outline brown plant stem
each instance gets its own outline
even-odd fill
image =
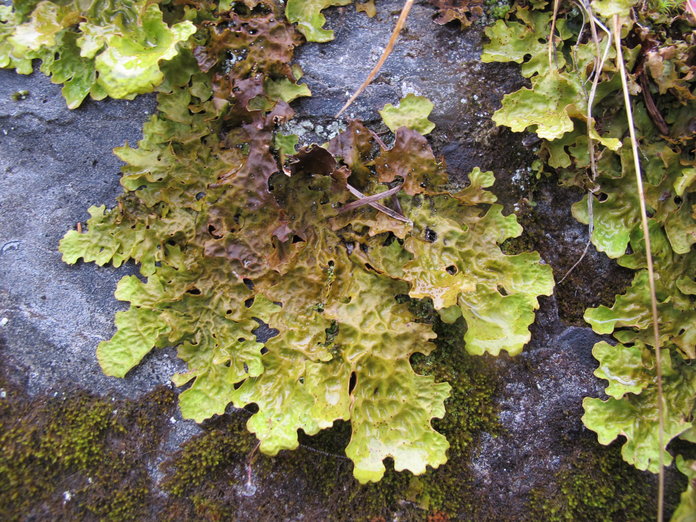
[[[337,118],[346,110],[373,80],[391,53],[394,47],[400,33],[405,23],[413,4],[413,0],[406,0],[386,48],[375,66],[361,85],[335,116]]]
[[[655,279],[647,213],[638,152],[638,144],[635,132],[633,118],[621,45],[621,23],[618,15],[614,15],[613,22],[614,41],[616,49],[618,65],[621,77],[623,94],[632,148],[641,214],[641,221],[644,235],[651,302],[652,323],[653,327],[657,379],[658,443],[659,466],[658,477],[658,495],[657,522],[663,522],[664,500],[664,401],[662,383],[662,367],[658,319],[657,302],[655,286]]]

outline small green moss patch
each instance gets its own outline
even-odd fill
[[[573,520],[616,521],[644,521],[654,520],[656,511],[656,480],[649,480],[650,474],[635,469],[622,460],[619,443],[604,447],[588,440],[568,459],[566,464],[545,487],[532,490],[530,497],[530,510],[533,514],[532,519],[554,521]],[[674,503],[675,499],[670,499]]]
[[[0,404],[0,520],[83,520],[88,519],[123,520],[141,519],[148,516],[153,506],[148,500],[151,490],[151,483],[146,464],[160,443],[167,421],[175,408],[175,394],[168,388],[157,389],[139,401],[111,400],[73,389],[64,391],[60,395],[30,397],[0,375],[0,387],[4,392]]]

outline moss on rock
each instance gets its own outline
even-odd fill
[[[654,520],[656,511],[656,482],[649,473],[640,471],[625,463],[621,456],[619,443],[606,447],[600,446],[594,441],[587,440],[577,449],[564,466],[549,482],[547,486],[532,490],[529,504],[533,519],[556,521],[570,520],[631,521]],[[676,499],[668,498],[668,505],[673,504]]]
[[[167,388],[159,388],[139,401],[109,400],[78,390],[68,390],[59,395],[30,397],[0,373],[0,387],[3,392],[0,401],[0,520],[49,519],[86,519],[131,520],[146,517],[154,506],[147,501],[152,489],[145,456],[159,446],[166,421],[175,406],[175,394]]]

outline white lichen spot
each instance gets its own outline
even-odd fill
[[[511,181],[517,185],[524,189],[526,186],[529,179],[528,172],[526,168],[520,168],[515,170],[512,176]]]
[[[377,62],[384,52],[384,48],[378,47],[380,48],[373,48],[371,51],[370,55],[371,63]]]
[[[401,85],[402,97],[408,96],[406,95],[411,94],[418,96],[423,96],[419,88],[416,84],[407,81],[403,81]]]
[[[257,488],[252,479],[246,481],[244,485],[240,488],[240,492],[243,496],[248,497],[254,496],[256,492]]]
[[[4,318],[0,319],[0,327],[3,327],[7,325],[9,321],[10,320],[6,317],[2,317]]]

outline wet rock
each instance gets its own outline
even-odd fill
[[[114,147],[140,139],[142,124],[155,108],[154,96],[142,96],[133,101],[86,102],[80,109],[69,111],[60,93],[60,88],[39,73],[24,77],[8,70],[0,70],[0,280],[0,355],[7,376],[31,395],[52,394],[76,387],[105,397],[138,398],[169,381],[169,375],[184,368],[171,348],[157,351],[123,380],[105,376],[96,361],[95,348],[100,341],[109,339],[115,331],[113,314],[128,307],[113,296],[117,281],[123,276],[138,272],[134,264],[117,268],[80,263],[71,266],[62,262],[57,243],[65,232],[88,218],[87,208],[92,205],[114,205],[116,196],[121,193],[119,170],[122,163],[110,152]],[[192,421],[182,421],[170,427],[169,444],[178,444],[200,430]],[[27,91],[23,99],[14,99],[13,93]]]
[[[136,271],[134,265],[118,268],[63,264],[56,247],[64,232],[86,218],[89,205],[113,205],[121,190],[118,181],[119,160],[110,153],[113,147],[138,140],[143,122],[154,109],[154,96],[142,96],[131,102],[106,100],[69,112],[57,87],[40,74],[26,77],[0,69],[0,339],[0,354],[11,378],[32,394],[53,393],[67,382],[103,396],[115,395],[136,398],[168,381],[170,375],[182,369],[173,349],[157,350],[123,380],[103,376],[95,359],[95,345],[113,335],[113,313],[126,307],[112,297],[117,280]],[[430,138],[437,153],[443,156],[454,179],[462,183],[473,166],[496,171],[495,191],[508,212],[520,211],[528,232],[519,246],[521,250],[537,249],[561,276],[583,251],[586,233],[573,219],[568,206],[582,195],[559,189],[553,181],[537,182],[530,172],[534,144],[523,135],[496,128],[489,118],[504,94],[524,84],[513,65],[479,64],[483,30],[475,25],[466,30],[433,24],[434,9],[427,2],[417,2],[396,48],[379,75],[344,117],[364,119],[381,133],[378,110],[411,92],[429,97],[436,107],[430,119],[438,125]],[[590,350],[598,338],[588,327],[568,326],[564,320],[580,325],[579,312],[597,301],[597,289],[607,280],[627,279],[605,256],[592,252],[583,263],[571,284],[544,301],[530,346],[521,357],[488,358],[496,376],[502,435],[479,434],[473,453],[470,476],[456,477],[472,485],[482,514],[491,519],[524,519],[529,492],[547,483],[564,464],[575,441],[595,440],[580,422],[582,397],[599,395],[603,384],[591,374],[596,366]],[[328,10],[328,26],[337,32],[334,43],[303,45],[296,56],[314,96],[294,104],[299,117],[283,130],[299,134],[302,143],[329,140],[342,126],[333,116],[367,75],[386,44],[402,3],[398,0],[378,1],[378,15],[371,19],[349,7]],[[235,499],[236,518],[253,520],[261,499],[264,513],[282,513],[289,518],[332,518],[332,511],[321,491],[303,489],[303,477],[293,477],[281,455],[273,466],[272,478],[244,490],[244,463],[233,474],[241,493]],[[175,415],[150,472],[156,482],[164,476],[158,466],[201,429]],[[419,507],[402,498],[390,512],[392,517],[423,517]],[[348,464],[338,457],[336,466],[346,471]]]

